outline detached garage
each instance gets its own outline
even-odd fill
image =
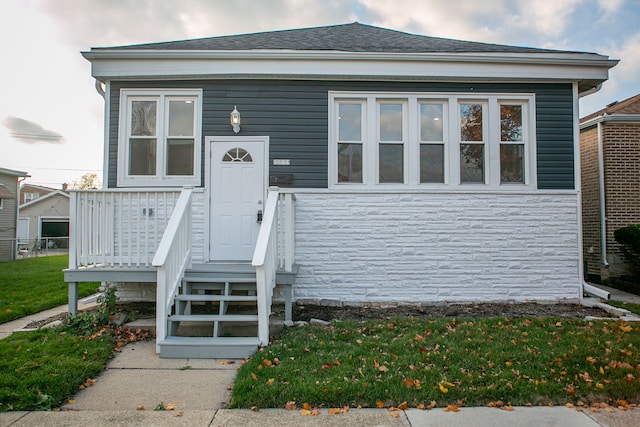
[[[33,200],[20,206],[20,211],[19,213],[22,232],[20,237],[20,241],[29,240],[27,241],[41,240],[42,250],[46,244],[48,248],[68,248],[69,226],[69,196],[66,192],[58,190]],[[25,230],[28,230],[28,235],[24,235]]]

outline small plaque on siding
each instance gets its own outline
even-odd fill
[[[269,181],[270,185],[289,185],[293,184],[294,179],[294,175],[292,174],[273,174],[269,176]]]
[[[286,166],[290,165],[290,159],[273,159],[273,165],[277,165]]]

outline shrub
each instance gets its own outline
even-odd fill
[[[615,230],[614,235],[616,241],[622,245],[622,249],[629,264],[630,270],[637,282],[640,282],[640,224],[634,224]]]

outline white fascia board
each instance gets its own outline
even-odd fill
[[[615,114],[607,114],[598,116],[581,123],[580,124],[580,130],[594,126],[598,123],[611,122],[615,122],[623,124],[636,124],[640,122],[640,114]]]
[[[138,50],[127,51],[101,50],[82,54],[92,63],[92,76],[100,80],[119,79],[162,78],[295,78],[364,79],[383,78],[421,80],[436,79],[493,80],[497,79],[520,80],[549,80],[576,81],[585,79],[594,80],[607,80],[608,70],[619,62],[597,54],[424,54],[386,53],[302,52],[244,51],[240,52],[186,51],[169,52]]]

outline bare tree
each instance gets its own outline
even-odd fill
[[[74,179],[71,185],[70,184],[70,189],[83,190],[97,190],[102,188],[102,184],[101,181],[96,173],[86,173],[78,179]]]

